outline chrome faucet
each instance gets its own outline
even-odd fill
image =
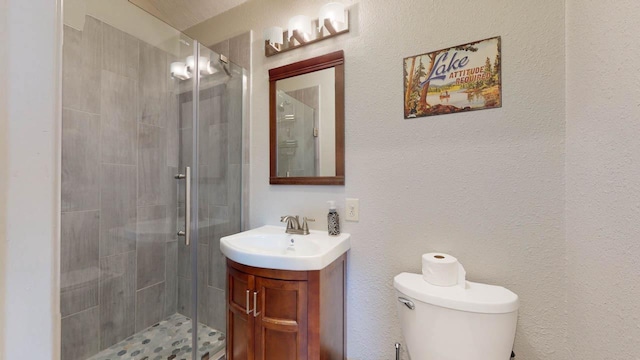
[[[286,222],[286,228],[285,232],[289,234],[296,234],[307,235],[309,234],[308,221],[315,221],[315,219],[303,217],[303,223],[300,227],[299,217],[291,215],[281,216],[281,222]]]

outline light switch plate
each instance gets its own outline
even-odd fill
[[[346,213],[345,220],[348,221],[359,221],[359,199],[351,198],[346,198]]]

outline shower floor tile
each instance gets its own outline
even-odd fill
[[[191,320],[183,315],[175,313],[159,323],[139,332],[91,357],[88,360],[180,360],[190,360],[192,355],[191,338]],[[225,334],[200,323],[198,328],[199,342],[198,354],[201,359],[218,360],[224,359]]]

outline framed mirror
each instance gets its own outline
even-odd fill
[[[327,185],[345,185],[344,106],[344,57],[343,50],[328,54],[305,60],[269,70],[270,88],[270,184]]]

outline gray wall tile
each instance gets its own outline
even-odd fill
[[[229,147],[229,131],[227,123],[216,125],[209,126],[208,139],[211,150],[207,156],[211,169],[211,177],[218,178],[226,176],[226,170],[229,163],[229,155],[228,151]]]
[[[92,18],[87,16],[82,33],[68,26],[64,26],[63,65],[63,107],[99,114],[100,110],[100,73],[102,61],[102,23]]]
[[[99,352],[99,307],[94,307],[73,315],[63,318],[61,322],[61,359],[68,360],[83,360]],[[28,352],[27,348],[24,353]]]
[[[102,161],[106,163],[135,165],[137,159],[136,155],[137,143],[137,119],[136,103],[137,81],[133,79],[107,71],[102,71],[101,119]]]
[[[179,110],[178,95],[172,92],[167,94],[167,125],[166,129],[167,143],[167,166],[178,167],[180,135],[179,128],[179,121],[180,115]]]
[[[198,210],[198,242],[201,244],[209,244],[209,235],[210,217],[209,208],[211,188],[209,172],[209,168],[206,166],[199,166],[199,175]]]
[[[166,294],[165,305],[165,317],[177,312],[178,286],[177,272],[178,252],[178,241],[173,241],[166,244],[166,267],[165,272],[166,276],[165,287]]]
[[[103,69],[115,73],[132,78],[138,78],[139,46],[139,41],[134,37],[126,33],[107,24],[103,24],[103,42],[102,40],[104,54],[103,59]]]
[[[207,297],[208,302],[207,306],[209,313],[209,318],[208,325],[213,328],[221,331],[226,332],[226,296],[225,290],[218,289],[210,287],[207,287],[208,296]]]
[[[240,56],[240,41],[243,35],[239,35],[237,36],[229,39],[229,60],[234,63],[238,64],[238,60]]]
[[[179,93],[180,91],[180,86],[183,82],[183,80],[175,79],[169,76],[167,82],[167,88],[169,92],[175,93]],[[167,53],[167,63],[166,67],[169,71],[171,63],[178,61],[184,61],[184,57],[180,58],[180,59],[175,55],[171,53]],[[179,45],[183,46],[185,45],[181,44]]]
[[[143,330],[157,323],[163,319],[164,315],[165,287],[165,283],[163,282],[137,291],[136,300],[136,332]]]
[[[165,198],[165,204],[167,204],[167,213],[169,225],[168,232],[167,241],[174,241],[178,239],[177,232],[184,227],[183,223],[178,224],[178,182],[184,180],[178,180],[173,177],[178,173],[177,167],[167,167],[167,179],[165,189],[162,194]]]
[[[163,204],[165,199],[163,196],[163,190],[167,181],[173,181],[173,179],[167,179],[166,164],[166,134],[163,128],[150,125],[140,124],[138,134],[138,197],[137,202],[139,206]]]
[[[135,331],[135,251],[108,257],[100,259],[101,272],[100,279],[100,326],[101,330],[100,343],[100,348],[104,349],[124,339]]]
[[[227,122],[226,115],[226,103],[225,99],[227,88],[226,83],[216,85],[213,83],[207,88],[200,91],[200,99],[199,108],[200,124],[206,126],[214,124],[218,124]],[[206,131],[206,129],[201,129],[201,131]]]
[[[234,63],[246,69],[250,69],[250,32],[247,32],[229,39],[229,59]]]
[[[95,210],[99,208],[100,190],[99,186],[100,168],[100,116],[69,109],[63,109],[62,124],[62,159],[61,182],[61,211]]]
[[[166,206],[160,205],[161,206],[138,207],[137,240],[137,289],[142,289],[165,280],[165,255],[166,241],[168,230],[168,222]]]
[[[233,219],[230,219],[230,211],[229,206],[225,205],[220,206],[216,205],[211,207],[211,212],[212,220],[213,220],[215,224],[227,224]]]
[[[226,96],[227,105],[226,109],[227,113],[228,131],[227,135],[228,139],[228,144],[229,164],[241,164],[243,160],[242,157],[242,135],[243,131],[242,112],[243,108],[242,99],[242,82],[239,77],[228,82],[227,87],[227,98]]]
[[[167,81],[169,78],[169,69],[167,63],[167,55],[164,51],[140,41],[139,80],[138,86],[139,92],[139,104],[138,108],[140,122],[148,124],[163,127],[167,127]]]
[[[179,170],[184,171],[185,166],[194,166],[192,161],[193,157],[193,152],[192,148],[193,144],[193,130],[190,128],[185,128],[180,130],[180,143],[179,150],[180,154],[179,163]]]
[[[199,319],[201,319],[201,322],[208,323],[209,316],[208,301],[208,296],[209,294],[207,290],[209,262],[209,245],[198,245],[198,276],[197,280],[198,288],[198,306],[197,310]]]
[[[242,129],[243,135],[242,133],[243,153],[243,164],[250,164],[250,120],[249,122],[250,116],[250,108],[248,99],[243,99],[242,103],[243,109]]]
[[[190,248],[184,244],[184,241],[181,237],[178,241],[178,263],[177,272],[179,277],[191,278],[191,259]]]
[[[229,196],[228,200],[229,212],[229,219],[232,225],[232,231],[239,232],[240,230],[240,224],[242,209],[241,199],[242,191],[242,165],[229,165],[228,181],[229,187],[228,185]]]
[[[230,46],[229,41],[228,39],[220,42],[216,44],[209,46],[209,48],[220,55],[225,55],[228,59],[230,56],[229,50]]]
[[[212,244],[210,246],[210,253],[209,270],[208,285],[222,290],[226,289],[226,257],[222,253],[220,249],[219,242],[219,237],[217,240],[213,240]]]
[[[79,312],[98,305],[99,250],[99,210],[83,212],[69,212],[61,214],[61,312],[63,317]]]
[[[180,112],[179,123],[179,128],[182,129],[192,128],[193,118],[193,105],[190,94],[180,94],[179,107]]]
[[[177,312],[191,318],[192,317],[191,296],[191,283],[190,279],[178,276],[177,278],[178,282],[178,297]]]
[[[211,201],[210,206],[225,206],[228,202],[228,193],[227,178],[226,174],[227,168],[223,168],[221,176],[211,178],[212,184],[212,188]]]
[[[250,216],[249,218],[250,210],[250,175],[250,164],[246,163],[242,165],[243,169],[242,174],[242,199],[241,197],[242,205],[242,211],[241,230],[248,230],[250,226]]]
[[[104,164],[102,168],[101,193],[100,256],[103,257],[135,250],[136,246],[136,167],[132,166]]]

